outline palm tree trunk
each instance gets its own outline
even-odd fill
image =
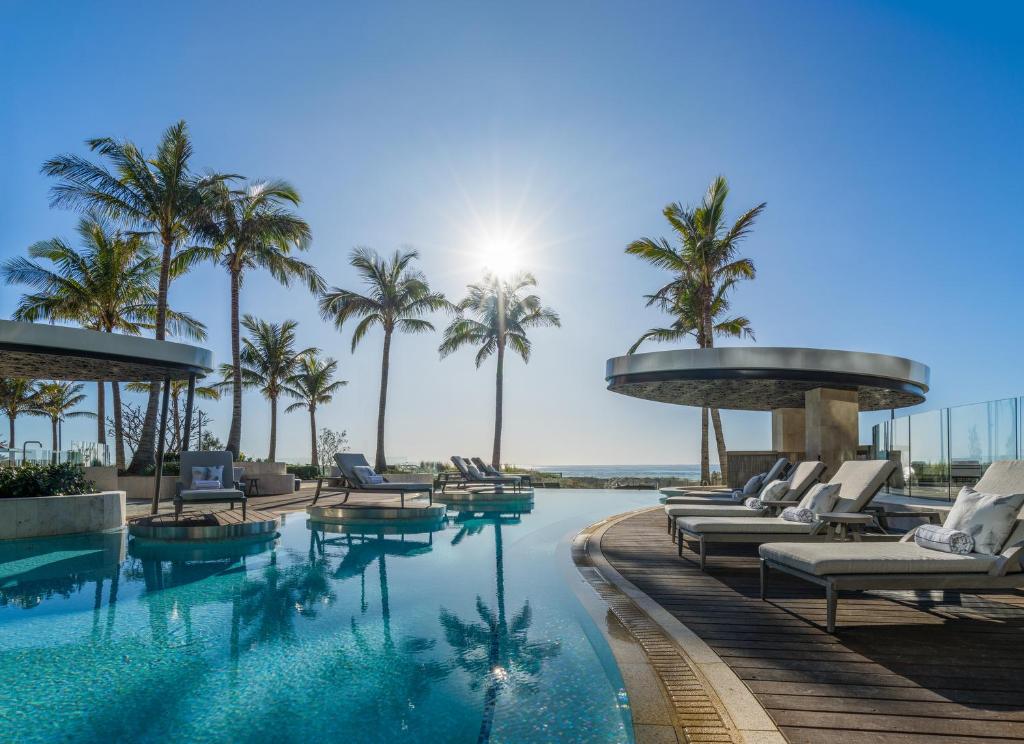
[[[727,453],[720,413],[718,408],[711,408],[711,417],[714,428],[716,443],[720,465],[721,476],[723,485],[728,484],[727,459]]]
[[[706,485],[710,484],[710,471],[709,456],[708,433],[708,408],[702,406],[701,413],[701,461],[700,465],[701,469],[701,484]]]
[[[145,470],[155,465],[155,453],[157,414],[160,392],[160,382],[151,382],[146,412],[137,447],[128,470],[134,474],[140,474]],[[155,324],[155,339],[165,341],[166,331],[166,322],[169,282],[169,269],[172,256],[174,238],[166,229],[161,236],[163,245]]]
[[[226,448],[231,452],[236,460],[240,450],[240,441],[242,414],[242,384],[240,362],[240,339],[239,306],[240,275],[238,271],[232,270],[230,274],[231,333],[232,377],[232,415]]]
[[[276,462],[276,439],[277,417],[277,397],[273,395],[270,399],[271,412],[270,433],[268,458],[269,462]]]
[[[179,403],[179,393],[175,391],[172,384],[171,395],[172,433],[171,442],[168,450],[172,452],[180,452],[181,434],[181,428],[182,424],[181,419]]]
[[[123,471],[125,467],[125,454],[123,428],[122,408],[119,383],[118,381],[112,381],[112,402],[114,410],[115,461],[115,466],[119,472]]]
[[[52,451],[51,460],[53,464],[57,464],[59,460],[58,422],[57,417],[51,417]]]
[[[15,464],[15,416],[10,415],[9,420],[9,439],[8,443],[9,451],[9,460],[12,466]]]
[[[390,358],[391,330],[385,330],[382,358],[380,391],[378,415],[377,438],[374,469],[379,473],[383,473],[386,468],[386,460],[384,446],[385,420]]]
[[[101,445],[106,445],[105,409],[105,383],[102,381],[97,381],[97,443]]]
[[[496,389],[495,408],[495,420],[492,456],[492,467],[501,470],[501,440],[503,421],[503,365],[505,348],[503,343],[499,343],[497,353]]]
[[[310,416],[311,440],[311,463],[313,468],[319,472],[319,461],[317,449],[317,438],[316,415],[316,410],[315,406],[310,406],[309,410]]]

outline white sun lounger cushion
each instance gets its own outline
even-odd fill
[[[974,547],[974,540],[970,535],[964,532],[941,526],[926,524],[919,527],[914,534],[914,540],[917,545],[932,550],[963,555],[971,553]]]

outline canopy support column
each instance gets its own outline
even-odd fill
[[[159,502],[166,441],[166,428],[169,404],[170,378],[165,376],[163,383],[163,389],[158,429],[154,493],[151,508],[151,514],[157,514],[159,510]]]
[[[186,402],[185,410],[184,427],[182,435],[182,440],[181,451],[188,451],[190,448],[190,444],[192,420],[195,392],[196,375],[193,373],[189,375]],[[197,448],[202,446],[197,440]]]

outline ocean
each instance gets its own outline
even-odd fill
[[[618,477],[677,478],[699,480],[700,476],[700,464],[671,464],[668,465],[530,465],[530,469],[554,473],[560,473],[564,476],[574,477],[614,478]],[[717,464],[711,464],[711,472],[718,472],[719,468]]]

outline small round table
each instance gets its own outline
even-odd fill
[[[838,541],[845,541],[849,538],[855,541],[861,541],[866,528],[875,523],[874,515],[859,513],[840,513],[830,512],[817,515],[818,519],[826,524],[826,534],[828,539]]]

